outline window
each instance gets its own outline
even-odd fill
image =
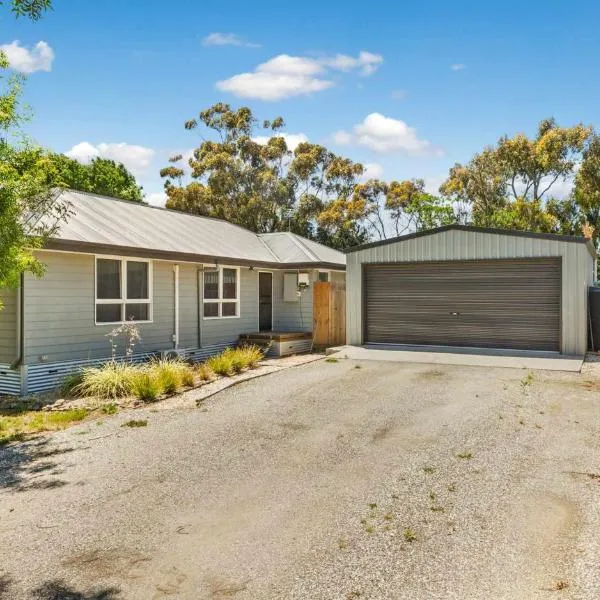
[[[96,315],[95,319],[97,324],[115,324],[131,320],[136,321],[147,322],[152,320],[151,309],[151,262],[142,260],[114,258],[96,258]]]
[[[234,318],[239,316],[239,268],[223,267],[217,269],[205,270],[203,275],[204,279],[203,292],[204,307],[203,312],[204,318]]]
[[[321,282],[329,282],[330,278],[330,272],[328,271],[319,271],[318,274],[318,281]]]

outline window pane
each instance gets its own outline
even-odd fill
[[[207,317],[217,317],[218,315],[218,303],[204,303],[204,316]]]
[[[125,313],[125,320],[142,321],[149,321],[149,304],[126,304]]]
[[[318,277],[320,282],[328,282],[329,280],[329,273],[327,272],[321,272],[323,271],[319,272]]]
[[[121,299],[121,261],[109,259],[97,259],[97,299]]]
[[[127,299],[149,299],[149,284],[148,280],[149,268],[149,264],[145,262],[137,262],[127,261]]]
[[[121,312],[122,304],[97,304],[96,307],[96,322],[101,323],[109,323],[120,322],[122,319]]]
[[[219,294],[218,285],[218,281],[219,275],[218,271],[204,271],[204,299],[218,299],[218,292]]]
[[[223,299],[237,299],[237,283],[236,285],[237,270],[233,269],[223,269]]]
[[[235,303],[227,302],[223,302],[222,305],[222,315],[223,317],[230,316],[236,316],[236,308],[237,304]]]

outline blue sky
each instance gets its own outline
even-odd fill
[[[286,131],[329,146],[333,150],[370,165],[370,172],[385,179],[423,177],[431,188],[437,187],[453,163],[464,161],[504,133],[533,132],[539,119],[554,115],[561,124],[597,123],[600,116],[600,79],[598,74],[600,3],[592,1],[528,1],[316,2],[309,0],[295,3],[231,1],[210,3],[182,0],[172,4],[156,0],[54,0],[54,10],[36,24],[3,16],[0,39],[16,67],[30,72],[24,95],[36,115],[26,131],[42,145],[86,159],[94,153],[121,159],[135,172],[152,202],[161,202],[162,184],[158,172],[172,153],[190,150],[201,141],[197,132],[184,131],[183,122],[217,101],[250,106],[260,119],[282,115],[287,123]]]

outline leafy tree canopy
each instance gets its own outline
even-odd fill
[[[161,170],[168,198],[167,207],[197,214],[222,218],[258,232],[290,230],[336,248],[344,248],[367,241],[373,236],[385,238],[391,230],[400,231],[412,226],[423,227],[430,223],[446,222],[454,218],[452,207],[442,205],[440,200],[424,193],[423,185],[409,198],[395,201],[401,182],[386,183],[378,180],[362,181],[364,166],[334,153],[322,145],[304,142],[291,150],[280,130],[286,125],[281,117],[260,123],[249,108],[232,109],[229,105],[220,103],[209,108],[184,124],[187,130],[206,129],[211,139],[204,139],[188,161],[188,173],[181,163],[182,155],[174,156],[170,165]],[[184,183],[189,174],[191,182]]]

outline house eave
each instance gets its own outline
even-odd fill
[[[346,267],[344,264],[325,262],[291,262],[262,261],[225,256],[175,252],[146,248],[93,243],[81,241],[52,239],[47,242],[42,250],[51,250],[76,253],[127,256],[160,260],[176,261],[211,264],[227,264],[270,269],[290,270],[303,269],[329,269],[345,271]]]

